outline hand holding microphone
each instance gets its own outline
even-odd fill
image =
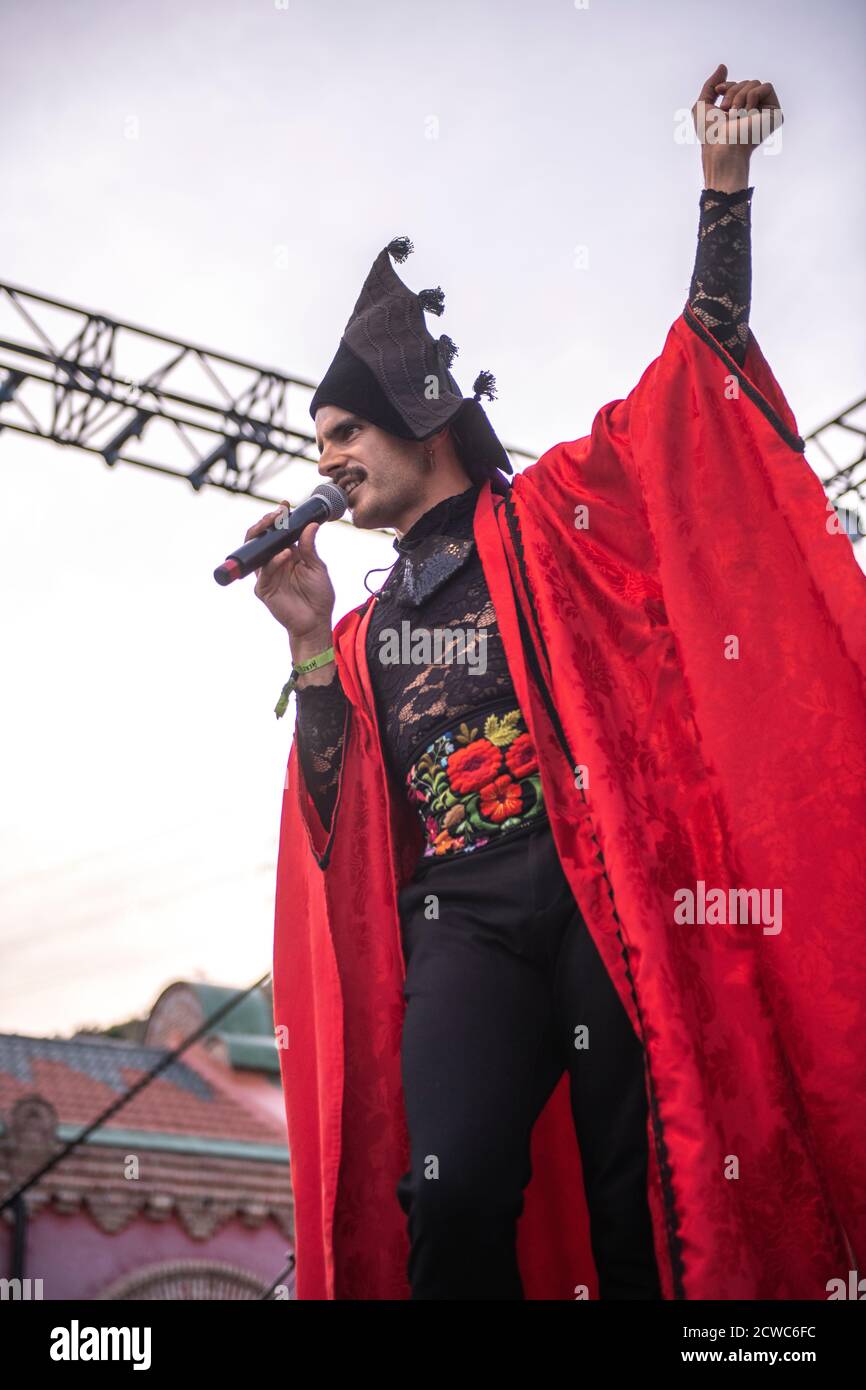
[[[326,566],[316,552],[314,542],[321,521],[304,521],[304,511],[320,502],[322,493],[317,489],[313,497],[292,512],[287,502],[262,517],[246,531],[245,545],[228,558],[239,560],[245,574],[251,572],[256,557],[262,562],[255,569],[257,578],[254,592],[289,634],[293,659],[299,664],[331,645],[335,594]],[[318,510],[323,519],[341,515],[346,503],[345,494],[333,484],[321,484],[321,488],[338,495],[330,499],[331,507]],[[325,673],[313,672],[304,681],[331,679],[333,668]]]
[[[307,525],[341,517],[347,508],[348,498],[342,488],[331,482],[323,482],[317,486],[311,496],[289,515],[289,504],[285,503],[275,515],[278,520],[231,554],[214,571],[215,581],[224,586],[259,568],[294,542]]]

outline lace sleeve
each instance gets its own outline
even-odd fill
[[[330,830],[342,762],[347,701],[337,673],[328,685],[310,685],[296,691],[296,736],[298,740],[298,756],[305,781],[323,826]]]
[[[742,366],[746,352],[751,293],[751,201],[754,187],[732,192],[704,189],[701,194],[699,232],[695,263],[688,297],[691,308],[704,325]]]

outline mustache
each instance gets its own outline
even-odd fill
[[[349,469],[337,475],[334,480],[337,486],[344,487],[349,483],[362,481],[365,476],[364,473],[354,469]]]

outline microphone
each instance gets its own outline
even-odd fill
[[[287,515],[283,513],[269,528],[234,551],[214,571],[214,578],[218,584],[225,586],[264,565],[278,553],[290,546],[311,523],[337,519],[343,515],[348,505],[347,495],[342,488],[332,482],[322,482],[314,490],[310,497]]]

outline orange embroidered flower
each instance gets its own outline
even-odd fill
[[[529,733],[522,733],[509,747],[506,754],[506,763],[513,776],[518,779],[528,776],[538,770],[537,756]]]
[[[510,816],[518,815],[522,808],[522,794],[519,785],[507,775],[496,777],[495,781],[483,787],[480,792],[480,810],[485,819],[500,823]]]
[[[462,838],[452,838],[447,830],[444,830],[434,838],[434,854],[439,855],[444,854],[455,848],[463,848],[464,842]]]
[[[447,768],[448,779],[453,790],[460,794],[465,794],[477,791],[489,783],[501,766],[501,751],[486,739],[480,738],[465,747],[457,749],[448,759]]]

